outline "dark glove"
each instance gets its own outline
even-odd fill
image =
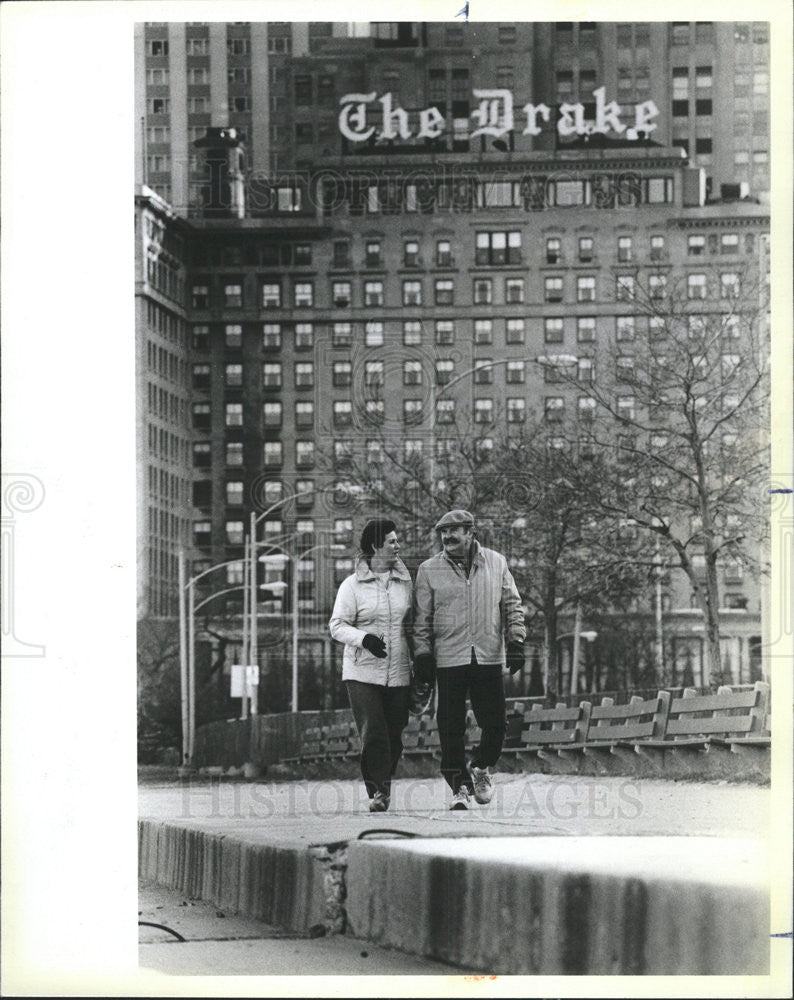
[[[387,657],[386,645],[383,639],[368,632],[362,641],[362,646],[377,658],[381,659]]]
[[[421,653],[416,656],[413,664],[414,676],[419,684],[433,684],[435,680],[436,660],[433,653]]]
[[[507,642],[506,659],[507,668],[511,675],[520,670],[525,665],[524,647],[522,642],[511,640]]]

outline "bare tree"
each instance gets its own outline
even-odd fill
[[[600,506],[659,539],[672,564],[685,572],[704,617],[710,685],[717,686],[723,681],[720,647],[718,567],[734,559],[755,572],[764,567],[760,554],[766,521],[760,501],[768,473],[768,358],[765,286],[752,262],[740,271],[720,274],[711,271],[685,278],[668,288],[661,280],[646,288],[638,286],[606,349],[598,351],[598,373],[588,367],[586,380],[580,372],[561,366],[559,376],[592,400],[591,446],[600,451],[613,450],[618,465],[609,465],[597,495]]]

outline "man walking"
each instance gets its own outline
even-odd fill
[[[415,674],[420,683],[436,677],[438,688],[437,722],[441,747],[441,771],[453,794],[451,810],[469,809],[471,796],[482,805],[490,801],[494,790],[489,772],[500,756],[506,728],[504,689],[502,671],[505,660],[505,637],[507,666],[512,674],[523,665],[526,632],[520,597],[504,556],[479,544],[474,535],[474,518],[468,511],[458,509],[447,512],[436,524],[443,550],[420,565],[417,573],[414,595]],[[467,695],[482,733],[481,741],[468,765],[465,756],[466,706]]]

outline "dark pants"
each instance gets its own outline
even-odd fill
[[[371,799],[377,790],[390,795],[391,781],[403,749],[402,732],[408,721],[410,698],[410,686],[390,687],[351,680],[346,680],[345,684],[357,729],[362,743],[361,758],[361,771],[368,795]]]
[[[465,754],[466,708],[467,692],[478,725],[481,729],[481,740],[472,757],[471,764],[482,768],[495,765],[501,753],[506,729],[506,707],[501,665],[478,665],[473,654],[471,664],[437,669],[438,698],[437,719],[441,752],[441,772],[454,793],[463,785],[472,790]]]

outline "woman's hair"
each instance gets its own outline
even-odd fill
[[[374,549],[382,547],[386,536],[391,532],[396,530],[396,526],[394,522],[388,519],[382,518],[377,518],[367,522],[361,534],[360,543],[360,548],[364,556],[368,557],[374,554]]]

